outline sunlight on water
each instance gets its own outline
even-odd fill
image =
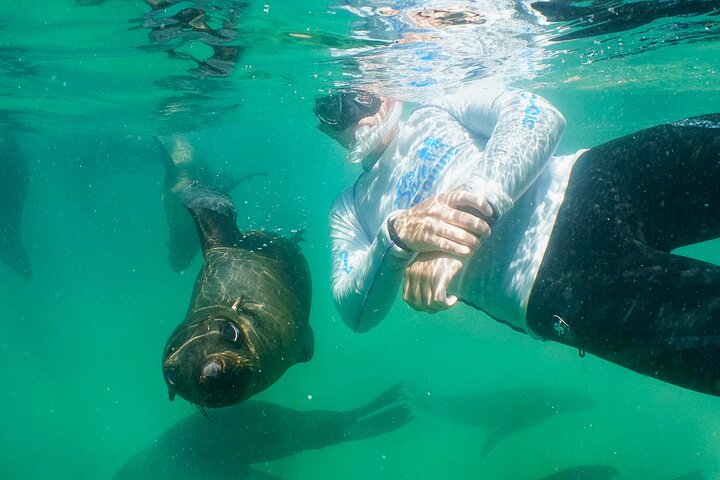
[[[576,465],[608,465],[620,471],[619,479],[673,479],[697,469],[711,477],[720,467],[717,451],[718,400],[645,377],[552,342],[537,342],[465,308],[426,317],[397,301],[385,323],[368,334],[355,334],[344,326],[331,301],[327,211],[335,196],[360,173],[343,161],[343,150],[317,130],[311,104],[319,93],[360,85],[413,101],[427,101],[472,81],[529,88],[551,100],[569,121],[558,153],[572,152],[651,125],[720,110],[718,2],[522,1],[256,1],[25,0],[0,4],[0,133],[13,132],[27,161],[28,187],[21,230],[34,278],[22,281],[6,264],[0,264],[0,375],[3,379],[0,421],[0,479],[110,479],[130,459],[195,409],[181,398],[169,403],[160,363],[166,339],[185,314],[201,259],[179,274],[169,269],[166,225],[161,199],[163,168],[153,136],[184,133],[211,169],[234,177],[263,172],[232,191],[240,229],[264,229],[286,234],[304,228],[302,249],[312,269],[315,355],[310,363],[297,365],[253,400],[278,404],[286,410],[266,410],[268,429],[254,413],[238,422],[256,429],[231,431],[217,450],[233,456],[234,433],[243,452],[255,448],[252,468],[268,475],[202,473],[192,478],[373,479],[460,479],[535,480]],[[364,405],[399,381],[405,383],[414,419],[358,421],[341,431],[324,425],[328,411],[344,412]],[[719,264],[717,241],[682,249],[680,253]],[[252,443],[290,418],[300,433]],[[449,24],[436,25],[428,19],[428,9],[450,9]],[[482,449],[499,418],[508,423],[491,448]],[[193,455],[167,450],[156,462],[183,462]],[[200,430],[203,449],[219,438]],[[326,411],[315,423],[303,411]]]

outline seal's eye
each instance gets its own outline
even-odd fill
[[[232,322],[225,322],[221,329],[221,336],[226,340],[233,343],[237,343],[241,338],[240,331],[236,324]]]

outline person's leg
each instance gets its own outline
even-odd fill
[[[627,201],[637,213],[640,224],[634,225],[641,240],[654,248],[668,252],[677,247],[720,237],[720,114],[711,114],[687,119],[647,129],[607,143],[586,152],[590,176],[600,174],[611,182],[611,190],[603,193],[617,195],[618,202]]]
[[[605,144],[586,152],[576,165],[528,306],[528,324],[539,336],[571,345],[642,373],[695,390],[720,395],[720,369],[714,366],[720,354],[720,267],[668,253],[676,247],[720,236],[720,115],[712,115],[655,127]]]

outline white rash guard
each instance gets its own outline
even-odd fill
[[[374,164],[368,167],[352,187],[345,190],[334,202],[329,217],[332,258],[332,291],[336,306],[346,324],[355,331],[369,331],[385,317],[397,296],[404,277],[404,270],[415,255],[394,245],[387,232],[387,219],[431,196],[463,186],[483,195],[499,216],[489,237],[466,263],[448,291],[466,303],[517,329],[530,334],[525,318],[527,302],[563,198],[572,165],[581,152],[566,156],[552,156],[566,123],[562,115],[543,98],[525,91],[510,89],[497,90],[474,87],[414,110],[405,122],[400,124],[397,136]]]

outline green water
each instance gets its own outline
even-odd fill
[[[341,149],[317,131],[311,109],[313,97],[342,77],[342,68],[327,62],[326,45],[289,36],[288,32],[310,32],[341,39],[350,21],[347,14],[329,9],[330,2],[272,2],[264,17],[261,4],[251,3],[245,27],[255,34],[232,77],[211,82],[218,91],[173,92],[157,87],[164,78],[187,73],[188,63],[134,48],[148,42],[142,29],[130,30],[128,21],[148,11],[143,2],[112,0],[99,7],[79,7],[69,1],[35,2],[27,1],[0,4],[0,38],[4,61],[23,55],[22,68],[6,69],[0,88],[0,109],[15,112],[27,129],[17,135],[30,164],[31,185],[25,205],[23,233],[35,276],[25,283],[0,264],[0,479],[106,479],[168,427],[195,410],[181,398],[169,403],[160,368],[161,351],[170,332],[184,315],[200,259],[182,276],[167,267],[165,220],[160,202],[161,166],[147,151],[146,135],[185,129],[201,157],[230,173],[268,172],[268,177],[251,180],[233,192],[240,227],[276,230],[306,229],[303,250],[312,268],[314,290],[312,322],[317,337],[313,361],[293,367],[259,398],[297,409],[344,409],[359,405],[398,380],[447,395],[516,387],[539,386],[580,391],[599,403],[594,409],[555,417],[508,436],[482,461],[479,452],[487,431],[445,420],[417,409],[413,423],[383,436],[302,453],[256,467],[287,479],[538,479],[560,468],[586,463],[609,464],[621,471],[620,479],[670,479],[693,469],[720,469],[718,399],[667,385],[556,344],[536,342],[465,308],[427,317],[398,302],[383,324],[366,335],[353,334],[342,323],[331,302],[326,214],[331,201],[359,172],[343,162]],[[660,122],[720,110],[720,45],[709,42],[669,47],[634,56],[589,63],[577,54],[558,59],[538,78],[523,84],[551,100],[569,119],[561,154]],[[687,254],[720,264],[720,245],[711,243],[683,250]],[[169,114],[174,94],[191,113]]]

